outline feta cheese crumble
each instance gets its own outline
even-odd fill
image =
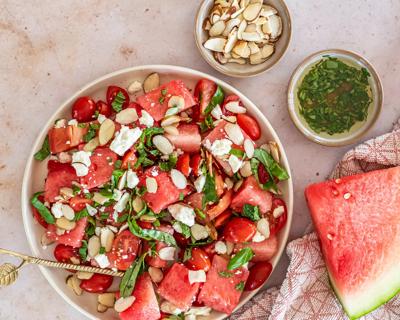
[[[204,270],[198,270],[196,271],[192,270],[187,271],[189,272],[188,275],[189,281],[191,285],[195,283],[202,283],[206,281],[206,274]]]
[[[104,254],[98,254],[94,259],[98,264],[100,268],[107,268],[110,264],[108,257]]]
[[[217,254],[226,254],[227,252],[227,248],[226,244],[222,241],[217,241],[215,244],[215,250]]]
[[[108,118],[102,114],[99,114],[97,118],[98,122],[101,124]]]
[[[215,156],[223,156],[229,154],[233,142],[227,139],[221,139],[219,140],[215,140],[212,144],[210,149],[211,153]]]
[[[201,193],[203,189],[205,184],[206,178],[204,175],[200,175],[194,182],[194,186],[195,186],[197,192],[200,193]]]
[[[177,220],[190,227],[194,225],[195,223],[195,216],[196,216],[194,211],[193,208],[180,204],[173,204],[168,207],[168,210],[173,217]]]
[[[90,160],[91,152],[82,151],[78,151],[72,154],[72,165],[74,168],[78,177],[85,176],[88,174],[89,168],[91,164],[91,158]]]
[[[54,203],[51,209],[51,211],[55,218],[61,218],[63,215],[62,208],[63,204],[59,202],[55,202],[57,203]]]
[[[120,156],[123,156],[127,150],[131,148],[136,141],[138,140],[142,133],[141,129],[137,127],[133,129],[130,129],[129,127],[122,125],[118,135],[115,137],[110,146],[110,149]]]
[[[119,213],[124,211],[124,210],[126,207],[130,197],[130,194],[128,193],[124,193],[122,196],[114,206],[114,210]]]
[[[230,155],[228,162],[232,169],[233,173],[236,173],[240,169],[242,165],[242,161],[236,156],[234,155]]]
[[[152,127],[154,124],[154,120],[148,112],[144,110],[141,111],[142,116],[139,119],[139,123],[148,127]]]
[[[132,189],[136,187],[138,185],[139,181],[139,179],[137,175],[133,170],[129,169],[127,172],[127,187]]]

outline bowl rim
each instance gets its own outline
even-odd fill
[[[281,2],[288,20],[288,38],[283,48],[283,51],[275,62],[259,71],[247,72],[237,72],[228,70],[224,68],[213,58],[209,58],[205,53],[207,49],[204,48],[201,42],[200,36],[197,30],[197,26],[204,24],[200,20],[200,16],[201,12],[205,10],[208,2],[215,0],[203,0],[197,10],[196,15],[194,26],[194,32],[195,42],[199,52],[204,60],[213,68],[223,74],[234,77],[241,78],[255,77],[256,76],[264,73],[276,66],[283,58],[286,54],[290,45],[292,37],[292,21],[290,12],[285,0],[278,0]]]
[[[28,221],[33,220],[30,207],[30,197],[29,188],[31,180],[32,168],[35,161],[33,157],[36,150],[39,149],[42,142],[42,138],[47,134],[48,130],[53,124],[53,118],[59,113],[65,110],[79,95],[100,83],[116,76],[121,76],[136,72],[142,72],[147,69],[150,72],[156,70],[161,74],[170,72],[183,74],[187,76],[199,78],[207,78],[215,82],[241,98],[245,106],[249,108],[253,114],[262,121],[267,128],[268,132],[273,138],[280,148],[282,163],[286,169],[290,177],[287,181],[287,194],[288,200],[286,204],[288,209],[287,225],[281,230],[282,236],[273,266],[273,271],[281,259],[288,240],[292,222],[293,212],[293,184],[292,175],[288,159],[284,148],[276,132],[269,121],[250,99],[249,99],[237,89],[224,81],[208,74],[190,68],[171,65],[153,64],[155,65],[142,65],[125,68],[109,73],[97,78],[80,88],[64,101],[60,105],[52,114],[48,119],[35,139],[28,157],[24,172],[21,188],[21,209],[24,228],[25,232],[31,252],[36,256],[40,255],[39,249],[40,245],[31,228]],[[58,286],[52,278],[52,270],[39,265],[39,268],[43,275],[56,292],[67,302],[77,310],[90,319],[96,320],[98,318],[78,304],[73,301],[63,292],[66,290]],[[242,298],[235,310],[236,311],[251,299],[255,295],[260,291],[261,287]],[[212,319],[217,320],[225,319],[230,316],[222,314]]]
[[[381,79],[378,73],[370,61],[356,52],[350,50],[340,49],[325,49],[312,53],[302,60],[291,75],[287,89],[287,99],[289,115],[296,128],[309,140],[321,145],[331,147],[345,146],[356,142],[366,134],[375,124],[382,110],[384,101],[384,92]],[[350,57],[354,59],[359,60],[366,66],[371,75],[373,80],[377,87],[377,93],[375,98],[377,99],[376,110],[375,114],[370,123],[362,127],[358,134],[348,138],[344,138],[339,141],[332,140],[330,141],[321,140],[319,135],[316,132],[310,133],[304,129],[304,125],[299,120],[300,117],[296,111],[295,103],[292,98],[295,94],[296,87],[295,86],[295,78],[302,75],[306,66],[308,66],[313,59],[319,56],[327,55],[328,54],[338,54]]]

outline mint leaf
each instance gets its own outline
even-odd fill
[[[47,158],[50,154],[50,152],[49,139],[47,135],[44,141],[40,150],[34,154],[34,158],[37,160],[42,161]]]
[[[112,102],[111,105],[114,111],[119,112],[122,110],[122,105],[123,105],[125,101],[125,97],[121,90],[119,91]]]
[[[32,206],[36,208],[39,213],[48,224],[55,224],[55,219],[48,208],[38,199],[39,196],[43,194],[43,192],[36,192],[31,199],[31,202]]]
[[[218,199],[215,183],[215,178],[208,173],[207,172],[205,184],[203,189],[204,195],[202,201],[202,206],[204,209],[209,202],[215,203]]]
[[[244,265],[248,262],[253,258],[254,254],[251,248],[247,247],[241,250],[232,257],[228,264],[227,269],[230,270],[234,270]]]
[[[257,206],[253,206],[249,204],[244,204],[242,210],[242,215],[248,218],[253,221],[257,221],[261,219],[259,212],[259,207]]]

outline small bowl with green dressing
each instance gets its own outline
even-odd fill
[[[296,127],[309,139],[320,144],[328,146],[341,146],[357,142],[373,125],[379,116],[383,103],[383,91],[381,82],[377,73],[370,63],[364,58],[353,52],[337,49],[332,49],[315,53],[305,59],[297,68],[292,75],[288,89],[288,103],[289,113]]]

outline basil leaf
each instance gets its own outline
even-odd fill
[[[120,160],[118,160],[114,162],[114,168],[117,169],[121,169],[122,163],[122,161]],[[129,166],[129,163],[128,164]]]
[[[191,237],[191,231],[190,227],[186,225],[181,222],[177,221],[177,224],[178,222],[182,230],[182,234],[186,239],[190,237]]]
[[[174,238],[171,234],[157,230],[151,229],[143,229],[138,225],[134,219],[128,219],[128,223],[129,229],[132,233],[133,234],[138,237],[147,240],[157,240],[176,247],[178,245],[177,244]]]
[[[146,146],[149,147],[153,146],[152,141],[152,137],[155,135],[162,134],[164,133],[164,129],[160,127],[153,127],[149,128],[146,128],[144,129],[140,138],[141,142],[146,142]]]
[[[39,213],[48,224],[55,224],[55,219],[48,208],[38,199],[39,196],[43,194],[43,192],[36,192],[31,199],[31,202],[32,206],[36,208]]]
[[[245,153],[243,150],[235,149],[232,148],[229,153],[233,155],[234,155],[239,158],[243,158],[243,157]]]
[[[199,126],[200,126],[201,133],[203,133],[209,130],[210,129],[214,128],[214,122],[212,117],[209,113],[205,118],[203,122],[201,122]]]
[[[47,135],[45,139],[43,142],[42,146],[40,150],[34,154],[34,158],[37,160],[42,161],[47,158],[50,154],[50,152],[49,139]]]
[[[257,221],[261,219],[259,212],[259,207],[257,206],[253,206],[249,204],[244,204],[242,210],[242,215],[248,218],[253,221]]]
[[[140,258],[133,262],[129,268],[126,271],[122,279],[121,278],[120,289],[120,295],[125,298],[130,296],[132,293],[134,289],[136,282],[137,278],[141,272],[144,268],[144,260],[147,254],[148,253],[144,253]]]
[[[246,282],[242,281],[238,283],[235,287],[236,290],[239,291],[243,291],[244,289],[245,283]]]
[[[75,214],[75,216],[73,220],[76,221],[77,221],[85,217],[88,217],[89,215],[87,208],[85,208]]]
[[[250,162],[252,172],[260,186],[265,190],[272,190],[277,191],[278,189],[276,184],[274,180],[270,178],[266,183],[262,184],[259,179],[258,172],[258,168],[260,164],[260,160],[259,162],[256,158],[252,158]]]
[[[189,247],[187,247],[184,252],[183,258],[183,262],[185,262],[191,258],[192,256],[192,249]]]
[[[79,254],[82,260],[82,261],[86,261],[88,252],[88,246],[87,246],[88,244],[86,240],[82,240],[82,245],[79,249]]]
[[[233,275],[234,274],[228,271],[220,271],[218,274],[221,276],[219,277],[227,278],[231,278]]]
[[[266,150],[258,148],[259,149],[255,149],[254,153],[254,157],[262,163],[269,173],[270,173],[271,177],[275,177],[279,179],[281,181],[289,179],[289,176],[286,170],[280,166]]]
[[[209,114],[215,107],[215,106],[219,104],[220,106],[223,102],[224,98],[224,93],[221,87],[218,85],[216,90],[209,104],[204,111],[204,114]]]
[[[169,155],[169,158],[167,162],[161,162],[160,161],[159,166],[162,171],[172,171],[170,170],[176,167],[177,159],[177,155],[174,153],[173,153]]]
[[[94,123],[92,124],[90,124],[89,127],[88,131],[83,137],[84,142],[88,142],[93,139],[96,136],[97,132],[98,128],[99,130],[99,125]]]
[[[227,269],[230,270],[234,270],[244,265],[248,262],[253,258],[254,254],[251,248],[247,247],[241,250],[232,257],[228,264]]]
[[[215,203],[218,199],[215,183],[215,178],[208,173],[207,172],[205,184],[203,189],[204,195],[202,201],[202,206],[204,209],[209,202]]]
[[[115,112],[120,112],[122,109],[122,105],[123,105],[125,101],[125,97],[121,90],[119,91],[115,97],[111,104],[112,107]]]
[[[199,218],[203,220],[206,219],[206,215],[201,209],[195,208],[194,210],[196,214]]]
[[[117,169],[113,171],[111,179],[111,184],[113,189],[116,188],[119,181],[122,176],[124,175],[125,171],[120,169]]]

